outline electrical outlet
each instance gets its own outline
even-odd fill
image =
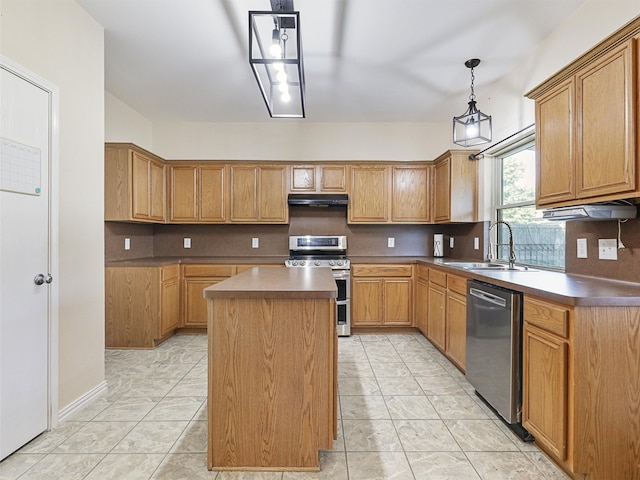
[[[130,238],[124,238],[124,249],[126,250],[130,250],[131,246],[130,245]]]
[[[474,250],[479,250],[479,237],[474,237]]]
[[[187,249],[191,248],[191,238],[184,238],[183,241],[183,248]]]
[[[259,238],[254,237],[253,239],[252,237],[252,242],[251,244],[252,248],[256,249],[259,248]]]
[[[578,238],[577,241],[577,258],[588,258],[587,249],[587,239],[585,238]]]
[[[395,238],[393,237],[388,237],[388,248],[394,248],[395,246]]]
[[[454,237],[450,237],[449,240],[449,248],[454,248]]]
[[[599,239],[598,241],[599,259],[612,260],[617,260],[617,239]]]

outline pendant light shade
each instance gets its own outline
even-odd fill
[[[273,11],[249,11],[249,61],[270,116],[274,118],[305,118],[305,86],[300,28],[300,19],[299,12],[293,11],[293,0],[271,0]]]
[[[491,142],[492,136],[492,121],[491,116],[487,115],[479,110],[475,101],[474,84],[474,68],[480,64],[480,59],[470,59],[465,62],[465,66],[471,70],[471,92],[469,97],[468,108],[462,115],[453,117],[453,142],[464,147],[469,147]]]

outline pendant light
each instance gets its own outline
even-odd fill
[[[453,117],[453,143],[466,147],[474,146],[490,142],[492,138],[492,121],[491,116],[485,114],[478,110],[475,99],[474,86],[474,68],[480,64],[480,59],[470,59],[465,62],[465,66],[471,70],[471,92],[469,97],[468,108],[462,115]]]
[[[271,0],[272,11],[249,11],[249,61],[269,114],[273,118],[305,118],[305,85],[300,28],[300,13],[293,10],[293,0]]]

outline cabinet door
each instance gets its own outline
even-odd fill
[[[150,197],[151,193],[150,174],[150,160],[137,152],[131,152],[132,157],[131,164],[132,203],[132,217],[136,219],[149,219],[151,214]]]
[[[347,180],[346,166],[332,165],[323,165],[319,167],[319,177],[320,177],[318,190],[322,192],[346,193],[347,189],[347,185],[346,178]]]
[[[430,222],[430,217],[429,200],[428,196],[430,177],[430,169],[427,165],[418,167],[393,167],[392,172],[392,187],[393,191],[392,200],[392,221],[397,222]]]
[[[451,218],[450,206],[451,202],[451,193],[450,189],[451,175],[451,159],[449,158],[436,164],[434,170],[434,186],[435,192],[434,219],[436,222],[449,221]]]
[[[567,388],[568,348],[567,343],[561,338],[548,334],[524,321],[523,337],[523,411],[522,420],[523,426],[535,436],[537,442],[543,445],[561,461],[566,460],[567,448]]]
[[[351,196],[349,204],[349,221],[355,223],[359,222],[366,223],[386,223],[389,218],[388,212],[389,194],[389,169],[386,167],[352,167],[351,172]]]
[[[192,222],[197,221],[198,217],[197,192],[197,166],[173,166],[169,167],[170,185],[169,222]]]
[[[206,328],[208,323],[207,302],[203,295],[204,289],[225,279],[225,278],[212,277],[210,278],[195,278],[185,279],[184,287],[184,304],[183,327]]]
[[[384,318],[383,323],[386,325],[395,325],[412,326],[412,320],[411,310],[412,300],[412,280],[403,278],[383,279],[383,300],[384,304],[383,311]]]
[[[466,297],[458,293],[449,291],[447,294],[446,345],[446,352],[451,361],[457,365],[463,372],[465,368],[466,354]]]
[[[633,40],[630,40],[601,58],[576,74],[577,114],[577,155],[579,159],[577,173],[577,194],[579,198],[594,197],[635,190],[635,144],[634,119],[635,105],[633,59]]]
[[[380,325],[383,323],[383,296],[382,279],[378,278],[353,278],[351,291],[352,323],[355,326]]]
[[[230,190],[231,214],[231,221],[240,223],[245,222],[256,222],[258,219],[257,193],[258,183],[258,167],[252,166],[234,166],[231,166],[231,186]]]
[[[170,280],[163,281],[161,286],[160,295],[161,300],[160,313],[159,338],[163,337],[179,326],[178,325],[180,314],[180,286],[179,279],[177,276]]]
[[[199,176],[199,220],[202,222],[225,222],[227,218],[227,190],[225,184],[225,175],[226,169],[224,165],[208,166],[198,166]]]
[[[537,173],[536,194],[536,205],[543,205],[574,199],[576,194],[575,183],[575,151],[573,146],[575,129],[573,119],[575,115],[574,103],[575,93],[575,81],[571,78],[557,86],[543,96],[536,100],[535,110],[536,122],[536,167]]]
[[[307,166],[290,166],[291,176],[291,192],[314,192],[316,189],[316,176],[315,178],[316,167],[312,165]]]
[[[415,305],[415,324],[425,337],[428,335],[428,282],[423,280],[418,279],[416,282]]]
[[[263,167],[259,170],[260,178],[260,193],[258,207],[260,221],[266,223],[286,223],[288,219],[288,213],[286,193],[286,168],[283,166]]]
[[[428,312],[428,337],[432,342],[435,345],[443,351],[445,351],[446,345],[446,289],[430,281],[429,283]]]
[[[149,186],[150,191],[149,204],[150,212],[149,219],[163,222],[165,218],[165,174],[164,176],[165,167],[163,164],[154,160],[149,160]]]

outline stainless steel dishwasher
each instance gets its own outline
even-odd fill
[[[522,293],[476,280],[469,280],[467,286],[467,300],[466,377],[481,398],[524,440],[529,441],[534,438],[521,426],[522,382]]]

